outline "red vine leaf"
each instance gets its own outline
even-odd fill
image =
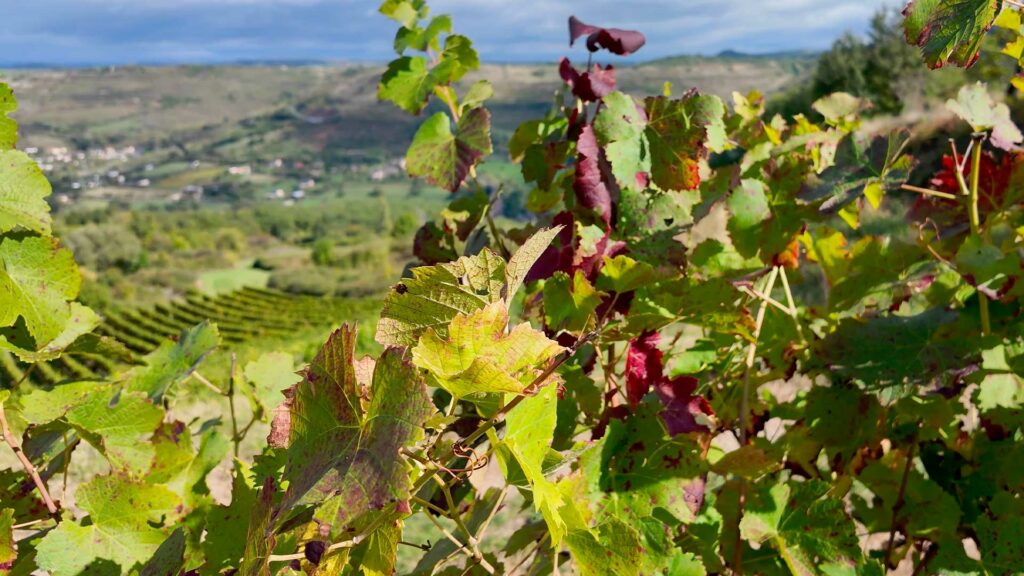
[[[573,15],[569,19],[570,46],[574,45],[575,41],[581,37],[587,35],[586,45],[589,51],[595,52],[601,49],[605,49],[615,54],[624,56],[634,53],[644,46],[646,42],[645,36],[637,31],[614,28],[604,28],[583,23]]]
[[[592,126],[586,125],[583,130],[577,143],[578,155],[575,178],[573,186],[577,199],[583,207],[597,212],[607,225],[612,220],[612,194],[608,187],[609,180],[605,174],[611,170],[605,170],[602,164],[602,152],[598,145],[595,133]]]
[[[581,74],[575,69],[567,58],[563,58],[559,67],[560,76],[572,89],[572,94],[587,102],[598,101],[615,90],[616,82],[614,67],[610,64],[602,68],[600,64],[594,64],[592,69]]]

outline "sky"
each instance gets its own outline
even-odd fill
[[[377,13],[378,0],[0,0],[0,65],[93,65],[315,60],[369,62],[390,60],[395,24]],[[895,4],[892,0],[533,0],[431,0],[433,14],[448,13],[454,17],[455,32],[469,34],[486,62],[545,62],[586,50],[578,45],[572,52],[567,45],[567,17],[574,14],[586,23],[640,30],[648,36],[648,45],[636,56],[646,59],[685,54],[714,54],[726,50],[754,53],[825,49],[843,32],[863,33],[872,14],[880,7]]]

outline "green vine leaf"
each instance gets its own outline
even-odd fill
[[[745,512],[739,526],[741,536],[746,540],[762,544],[769,543],[778,551],[787,567],[795,574],[820,574],[819,567],[825,564],[858,562],[862,558],[853,521],[846,515],[842,501],[828,495],[828,484],[820,481],[778,484],[767,490],[758,491],[748,496]]]
[[[433,329],[442,337],[447,334],[447,325],[457,314],[468,314],[502,298],[502,289],[506,286],[506,266],[504,261],[490,249],[485,249],[475,256],[461,258],[454,262],[427,267],[413,268],[411,277],[394,286],[385,299],[381,317],[376,330],[376,340],[384,346],[413,346],[427,329]],[[514,273],[519,276],[518,267]]]
[[[560,225],[537,231],[522,245],[510,259],[506,268],[506,285],[503,291],[503,298],[508,306],[521,287],[530,271],[544,252],[550,245],[554,238],[558,236],[564,227]]]
[[[502,392],[521,393],[543,369],[542,364],[560,354],[563,348],[526,323],[520,324],[506,334],[509,318],[508,312],[503,304],[498,302],[466,315],[459,315],[452,320],[445,339],[431,328],[426,331],[412,351],[414,364],[429,372],[432,382],[457,397]]]
[[[171,387],[189,377],[203,360],[220,345],[220,335],[215,324],[204,322],[181,332],[176,342],[166,342],[144,359],[147,365],[134,368],[127,375],[126,389],[145,393],[151,400],[159,401]]]
[[[424,0],[386,0],[379,6],[379,12],[384,15],[400,23],[406,28],[414,28],[419,20],[426,17],[429,10]]]
[[[29,338],[22,342],[15,336],[0,334],[0,349],[6,349],[16,354],[24,362],[39,362],[57,359],[63,355],[68,349],[78,343],[77,350],[83,350],[88,343],[84,341],[79,343],[80,338],[92,332],[103,320],[91,309],[76,302],[71,302],[69,318],[62,332],[47,344],[37,350]],[[90,343],[99,343],[103,341],[101,337],[89,338]],[[111,354],[111,357],[117,358],[119,354]],[[107,339],[111,346],[117,345]]]
[[[120,567],[120,572],[127,573],[133,568],[148,561],[171,533],[166,524],[173,524],[181,515],[179,498],[165,487],[147,484],[117,474],[108,476],[100,476],[80,486],[76,492],[77,506],[88,513],[88,522],[77,522],[67,519],[43,537],[37,547],[37,564],[54,576],[76,576],[90,569],[100,569],[105,564],[113,563]]]
[[[940,68],[948,63],[963,67],[970,67],[977,61],[983,40],[1003,6],[1003,0],[912,0],[904,10],[905,19],[904,26],[907,41],[921,48],[926,63],[931,69]]]
[[[425,107],[437,83],[428,66],[425,58],[421,56],[404,56],[391,62],[378,87],[378,99],[390,101],[406,112],[413,114],[419,114]]]
[[[534,507],[543,517],[547,525],[553,544],[557,545],[565,533],[566,527],[559,511],[562,505],[562,498],[556,485],[544,476],[544,463],[550,449],[551,441],[557,422],[557,401],[556,386],[548,385],[535,395],[526,399],[508,414],[506,421],[507,431],[502,441],[502,445],[515,460],[532,487]],[[506,478],[509,474],[507,462],[505,468]]]
[[[438,112],[425,121],[417,131],[406,157],[407,170],[411,176],[421,176],[433,183],[451,192],[457,191],[480,159],[492,153],[490,126],[490,114],[485,108],[474,108],[462,116],[457,123],[455,134],[451,130],[451,120],[445,112]]]
[[[898,130],[891,133],[888,138],[877,138],[873,140],[860,134],[852,134],[841,142],[836,153],[836,164],[823,172],[817,180],[813,181],[809,191],[802,198],[811,202],[821,202],[818,209],[824,214],[836,214],[864,195],[876,209],[880,204],[880,198],[886,192],[898,189],[909,177],[914,162],[903,153],[911,134]]]
[[[92,446],[105,456],[115,470],[124,471],[137,477],[146,473],[152,465],[156,451],[154,445],[146,440],[159,426],[164,416],[163,410],[150,402],[142,393],[118,393],[112,394],[92,393],[82,403],[68,411],[65,417]]]
[[[612,171],[620,186],[631,189],[643,189],[642,185],[651,169],[651,159],[648,152],[648,144],[645,134],[646,120],[642,117],[632,97],[617,91],[609,94],[602,99],[604,106],[594,120],[594,130],[599,143],[604,147],[605,153],[612,167]]]
[[[603,293],[597,291],[582,272],[578,269],[572,278],[563,272],[557,272],[545,282],[543,291],[544,299],[545,324],[551,329],[556,331],[562,329],[572,332],[581,332],[596,321],[595,311],[602,302]]]
[[[256,405],[266,413],[270,413],[286,399],[282,392],[298,383],[300,376],[296,373],[293,356],[287,353],[277,352],[265,353],[245,366],[244,373],[248,387],[243,389],[251,390]]]
[[[666,97],[651,97],[644,100],[648,122],[645,132],[650,146],[652,172],[651,177],[653,183],[663,190],[694,190],[700,183],[700,160],[707,156],[708,150],[722,151],[727,143],[724,121],[725,105],[718,97],[695,94],[681,99],[673,100]]]
[[[6,304],[0,310],[0,327],[12,327],[19,318],[24,320],[28,332],[39,346],[49,343],[63,332],[71,316],[71,307],[69,302],[77,296],[81,281],[77,266],[70,251],[60,247],[54,239],[41,237],[26,237],[20,240],[12,237],[0,238],[0,300]]]
[[[49,206],[45,199],[51,194],[51,187],[38,164],[30,157],[24,153],[16,150],[0,150],[0,233],[21,229],[49,235],[51,227],[51,218]]]

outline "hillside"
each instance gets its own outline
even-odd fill
[[[190,66],[39,70],[11,70],[2,75],[18,92],[21,108],[17,114],[26,145],[80,147],[99,144],[154,143],[161,146],[182,144],[190,150],[206,145],[219,144],[240,130],[273,135],[275,140],[301,139],[296,145],[317,150],[334,146],[353,153],[399,150],[417,122],[376,101],[376,85],[381,69],[365,65],[339,65],[281,66]],[[678,89],[695,88],[727,97],[734,90],[743,92],[756,88],[769,92],[779,91],[802,77],[814,62],[808,57],[681,57],[621,68],[619,76],[622,89],[635,93],[658,93],[667,78]],[[486,65],[467,82],[483,76],[493,81],[498,98],[494,111],[497,126],[508,130],[524,116],[546,108],[560,82],[555,66],[545,65]],[[276,124],[272,131],[257,125],[263,122]]]

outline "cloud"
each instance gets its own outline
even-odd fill
[[[322,60],[379,61],[389,58],[394,25],[376,13],[376,0],[33,0],[6,11],[0,22],[0,63],[104,64],[108,63],[309,59]],[[472,36],[486,61],[548,61],[568,53],[566,19],[571,13],[588,22],[643,30],[650,38],[640,57],[651,58],[686,53],[715,53],[728,49],[750,52],[823,49],[843,31],[863,32],[873,11],[894,0],[768,0],[757,4],[742,0],[432,0],[433,13],[452,13],[457,30]]]

